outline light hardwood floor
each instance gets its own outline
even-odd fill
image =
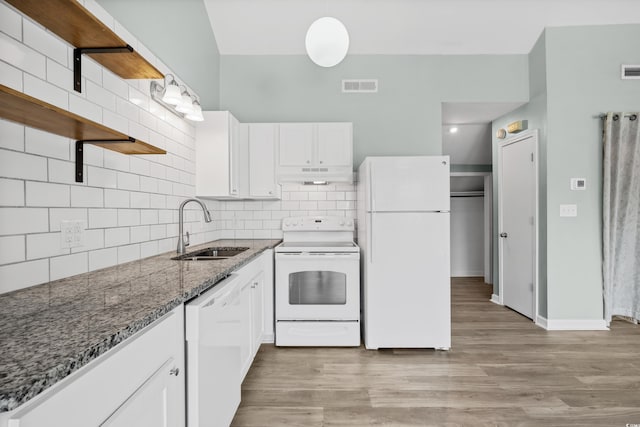
[[[232,426],[606,426],[640,425],[640,326],[620,321],[612,322],[611,331],[589,332],[545,331],[517,313],[489,302],[492,287],[475,278],[452,280],[452,349],[448,352],[429,350],[390,350],[368,351],[363,348],[277,348],[271,345],[263,345],[242,387],[242,402]]]

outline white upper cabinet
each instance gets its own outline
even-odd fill
[[[241,198],[247,196],[247,189],[243,178],[246,174],[247,162],[246,155],[243,155],[241,142],[240,123],[229,111],[203,111],[204,121],[199,123],[196,128],[196,196],[204,198]]]
[[[279,128],[278,151],[278,168],[277,173],[280,181],[300,182],[321,179],[326,179],[334,181],[352,181],[353,148],[352,123],[280,123]]]
[[[352,167],[352,127],[350,123],[317,123],[317,155],[318,165],[333,166],[343,166]]]
[[[276,146],[278,130],[277,124],[269,123],[252,123],[246,125],[248,142],[248,162],[249,198],[253,199],[272,198],[280,198],[280,188],[276,181]]]

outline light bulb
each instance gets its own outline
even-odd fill
[[[189,114],[193,112],[193,100],[186,91],[182,93],[182,96],[180,104],[176,107],[176,111],[177,111],[184,114]]]
[[[173,105],[178,105],[181,101],[181,94],[180,89],[175,81],[166,85],[162,99],[162,101],[168,104]]]

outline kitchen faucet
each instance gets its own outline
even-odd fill
[[[205,222],[212,222],[211,216],[207,208],[204,203],[200,200],[196,198],[185,199],[180,205],[179,208],[179,232],[177,248],[177,254],[185,254],[185,249],[189,244],[189,232],[186,233],[186,239],[183,231],[184,223],[184,207],[187,203],[192,202],[196,202],[202,207],[204,215]]]

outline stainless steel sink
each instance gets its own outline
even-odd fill
[[[172,260],[189,261],[222,260],[230,258],[239,254],[250,248],[246,247],[211,247],[190,252],[171,258]]]

